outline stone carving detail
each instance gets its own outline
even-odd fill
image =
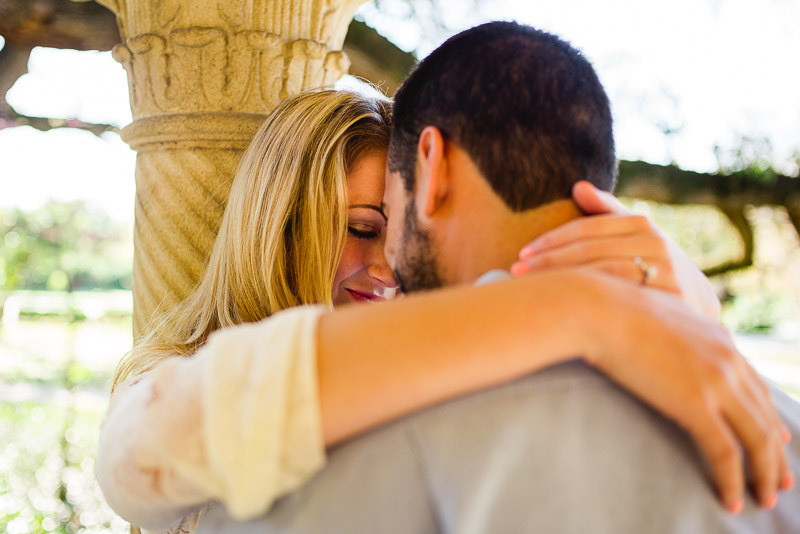
[[[97,0],[116,14],[123,39],[151,32],[166,35],[174,28],[201,27],[228,27],[232,33],[239,29],[254,29],[284,36],[290,40],[304,38],[323,43],[331,49],[340,49],[349,23],[356,8],[367,0]]]
[[[133,279],[133,289],[136,299],[134,309],[134,331],[141,332],[155,308],[169,309],[189,294],[201,273],[213,244],[224,209],[231,182],[230,172],[237,162],[238,151],[219,149],[187,150],[149,151],[139,155],[137,170],[136,221],[134,233],[135,251]]]
[[[114,48],[112,56],[128,70],[131,104],[135,118],[164,114],[195,112],[230,111],[266,113],[282,99],[301,90],[334,83],[349,67],[349,61],[342,51],[331,51],[322,43],[304,39],[289,42],[272,33],[255,31],[239,31],[231,35],[221,28],[195,28],[173,29],[166,40],[155,34],[141,34]]]

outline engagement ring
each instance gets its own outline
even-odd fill
[[[639,267],[642,273],[642,278],[640,282],[641,285],[645,285],[652,279],[657,275],[658,271],[657,266],[648,265],[641,257],[637,256],[633,258],[634,263]]]

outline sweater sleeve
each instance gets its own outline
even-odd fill
[[[298,488],[324,465],[325,455],[320,416],[316,364],[316,325],[323,306],[289,309],[258,323],[225,329],[214,334],[203,348],[189,358],[168,358],[151,371],[120,384],[111,400],[108,415],[101,430],[96,474],[108,503],[119,515],[135,525],[150,528],[166,528],[209,501],[220,501],[234,519],[245,520],[265,513],[275,499]]]

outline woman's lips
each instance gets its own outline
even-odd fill
[[[346,291],[348,291],[354,300],[361,302],[370,302],[378,300],[384,300],[379,298],[373,294],[369,294],[362,292],[346,288]]]

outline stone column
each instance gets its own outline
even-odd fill
[[[366,0],[97,0],[116,13],[123,41],[113,49],[113,57],[123,64],[128,74],[133,122],[122,131],[122,138],[137,152],[133,290],[134,300],[134,336],[139,335],[156,308],[169,309],[185,297],[195,284],[203,270],[218,228],[239,154],[248,144],[266,114],[284,97],[309,88],[333,84],[350,66],[341,48],[355,8]]]

